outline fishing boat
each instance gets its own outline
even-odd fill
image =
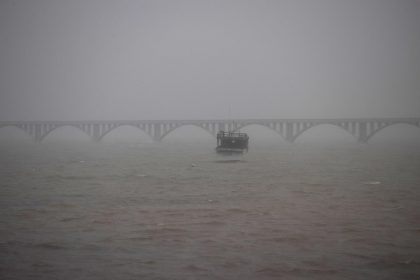
[[[248,151],[248,143],[249,137],[246,133],[234,132],[230,132],[220,131],[217,135],[217,144],[216,151],[219,153],[242,153],[246,151]]]

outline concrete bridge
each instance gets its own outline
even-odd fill
[[[284,139],[289,142],[293,142],[304,132],[319,125],[327,124],[336,126],[346,131],[355,137],[358,142],[366,142],[375,134],[386,127],[396,124],[407,124],[420,128],[420,118],[376,118],[374,119],[246,119],[224,120],[131,120],[124,121],[122,120],[106,121],[6,121],[0,122],[0,128],[9,126],[13,126],[21,129],[28,134],[35,142],[40,142],[47,137],[50,133],[58,128],[65,126],[70,126],[78,128],[89,136],[94,141],[99,141],[112,131],[121,126],[133,126],[143,131],[155,141],[160,141],[171,132],[182,126],[191,125],[199,127],[203,129],[215,137],[219,130],[226,130],[235,131],[250,125],[258,125],[266,127],[275,131]]]

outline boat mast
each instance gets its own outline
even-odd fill
[[[229,102],[228,107],[228,119],[230,122],[228,122],[228,131],[229,133],[234,132],[235,128],[234,130],[234,120],[232,119],[231,110],[231,106]],[[229,125],[230,123],[231,122],[231,125]]]

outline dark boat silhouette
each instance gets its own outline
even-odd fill
[[[249,137],[246,133],[234,132],[230,132],[220,131],[217,135],[217,144],[216,151],[219,153],[242,153],[246,151],[248,151],[248,145]]]

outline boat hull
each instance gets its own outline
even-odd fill
[[[231,148],[227,148],[217,147],[216,150],[216,152],[221,153],[245,153],[243,152],[247,151],[247,149]]]

